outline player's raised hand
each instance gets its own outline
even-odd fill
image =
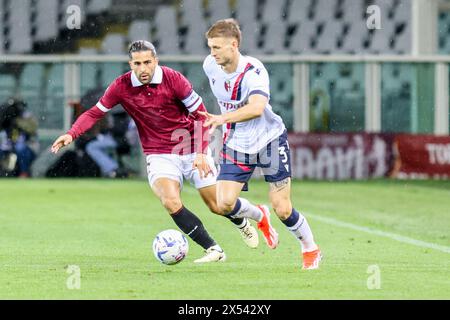
[[[73,139],[71,135],[67,134],[66,134],[57,138],[53,144],[51,148],[51,152],[56,154],[61,148],[66,146],[72,143]]]
[[[198,153],[195,158],[193,164],[193,169],[198,169],[199,173],[201,179],[206,178],[210,173],[212,174],[213,172],[207,160],[207,156],[204,154]]]
[[[216,115],[205,112],[198,111],[199,114],[206,117],[206,119],[203,125],[205,127],[210,127],[209,134],[211,134],[212,135],[217,127],[223,125],[225,122],[225,120],[223,116],[221,115]]]

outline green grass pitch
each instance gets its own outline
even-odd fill
[[[154,258],[151,246],[154,237],[160,230],[176,227],[144,180],[22,180],[2,179],[0,183],[0,299],[283,299],[450,299],[450,182],[390,181],[384,180],[356,182],[312,182],[296,181],[293,185],[293,201],[296,208],[310,214],[309,222],[325,256],[320,270],[302,271],[298,242],[273,214],[272,220],[280,235],[280,246],[275,250],[268,249],[261,236],[259,249],[254,250],[246,247],[234,226],[227,220],[209,213],[194,189],[185,184],[183,195],[184,204],[199,215],[210,233],[226,251],[228,260],[224,263],[197,266],[192,261],[202,255],[202,249],[189,240],[190,250],[186,259],[176,266],[164,266]],[[268,186],[264,182],[252,181],[249,192],[243,195],[255,203],[267,203]],[[80,268],[81,280],[79,289],[69,289],[67,283],[71,276],[65,268],[73,264]],[[374,278],[379,279],[379,287],[368,286]],[[433,244],[438,247],[425,247],[423,243]]]

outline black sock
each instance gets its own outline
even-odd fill
[[[241,226],[243,223],[245,218],[233,218],[229,216],[224,216],[227,218],[234,224],[237,226]]]
[[[217,243],[211,238],[198,217],[194,214],[184,207],[182,207],[177,213],[170,215],[178,227],[195,242],[205,249],[207,249],[213,246]]]

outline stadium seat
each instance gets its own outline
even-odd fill
[[[24,67],[20,76],[19,81],[19,96],[27,103],[28,109],[32,114],[36,115],[40,115],[40,109],[44,106],[45,98],[45,93],[44,89],[45,83],[45,65],[40,63],[27,63]]]
[[[312,47],[312,42],[315,37],[317,33],[317,26],[313,22],[308,20],[303,21],[298,23],[296,30],[294,34],[291,39],[289,49],[290,47],[290,52],[297,54],[308,54],[314,51]]]
[[[87,12],[90,14],[99,14],[108,10],[112,5],[113,0],[87,0],[86,6],[87,8]]]
[[[197,55],[205,55],[209,53],[207,46],[207,41],[204,35],[204,30],[206,30],[206,24],[199,24],[196,26],[191,25],[186,36],[184,46],[184,53],[188,54]]]
[[[158,52],[165,54],[176,54],[180,53],[178,37],[178,26],[177,22],[175,9],[171,6],[159,6],[154,19],[154,27],[156,30],[156,39],[158,42]]]
[[[390,20],[386,20],[383,24],[382,29],[378,30],[373,30],[373,31],[370,43],[370,49],[371,53],[376,53],[374,54],[383,53],[388,53],[391,51],[390,47],[390,43],[393,39],[395,34],[395,25]]]
[[[341,50],[347,53],[363,53],[367,51],[364,47],[364,42],[367,36],[367,31],[365,23],[365,20],[355,20],[357,21],[350,22],[346,24],[347,28],[347,33],[343,36]]]
[[[118,77],[124,73],[125,67],[124,69],[124,64],[120,63],[101,63],[100,65],[101,77],[101,85],[105,88],[106,88]]]
[[[186,32],[184,40],[184,53],[191,54],[203,55],[207,53],[207,48],[205,39],[204,34],[208,27],[207,23],[205,18],[204,9],[201,2],[196,0],[185,0],[181,8],[182,10],[182,15],[181,24],[183,28],[186,28]]]
[[[64,65],[59,63],[57,64],[53,64],[48,66],[50,70],[48,71],[47,86],[47,93],[52,94],[63,94],[64,88]]]
[[[318,53],[329,53],[334,52],[337,47],[337,40],[342,36],[343,32],[343,26],[341,22],[333,19],[328,21],[324,20],[323,25],[323,30],[320,37],[318,39],[315,50]]]
[[[308,18],[308,14],[310,5],[310,1],[306,0],[292,0],[289,7],[288,8],[287,12],[288,14],[287,21],[289,25],[296,26],[300,23],[307,20]]]
[[[28,91],[32,91],[34,92],[41,89],[45,81],[44,76],[45,68],[43,64],[39,63],[27,63],[24,67],[20,76],[19,81],[19,85],[21,92]]]
[[[9,30],[8,38],[9,42],[9,46],[8,53],[24,53],[29,51],[33,48],[31,33],[31,0],[23,0],[21,1],[13,1],[7,2],[7,7],[4,8],[9,12],[8,26]]]
[[[235,10],[234,10],[237,21],[241,24],[248,24],[246,23],[252,24],[254,20],[255,21],[257,20],[258,4],[258,0],[236,0],[236,5]]]
[[[5,74],[1,74],[0,77],[0,103],[2,103],[5,101],[9,98],[15,95],[17,86],[15,77],[13,75]]]
[[[313,7],[314,15],[316,20],[329,21],[331,21],[335,19],[335,11],[337,2],[336,1],[324,0],[317,0],[313,2]]]
[[[0,54],[4,54],[4,45],[5,41],[4,34],[4,22],[3,18],[4,14],[4,10],[3,1],[0,1],[0,18],[1,16],[0,23]]]
[[[36,29],[36,33],[34,37],[34,41],[44,41],[57,38],[58,32],[58,0],[46,0],[44,1],[37,1],[36,6],[36,17],[34,25]]]
[[[263,50],[265,54],[285,54],[289,52],[285,45],[285,41],[286,37],[287,27],[284,23],[279,21],[277,22],[272,21],[266,25],[266,31],[265,33]]]
[[[342,15],[341,19],[345,22],[348,22],[364,20],[364,26],[365,24],[366,12],[367,6],[365,6],[365,1],[357,0],[344,0],[342,7]]]
[[[264,6],[263,9],[262,15],[262,19],[261,19],[263,23],[268,23],[270,24],[284,22],[285,18],[284,16],[285,10],[285,9],[282,2],[276,1],[266,1]]]
[[[271,100],[282,105],[284,107],[292,107],[293,91],[293,69],[291,65],[286,63],[278,63],[276,64],[269,64],[266,66],[270,76],[271,96]]]
[[[229,18],[231,17],[231,12],[228,0],[209,0],[208,2],[209,24],[210,25],[219,20]]]
[[[193,85],[196,90],[200,89],[201,88],[207,88],[209,91],[209,84],[208,79],[204,73],[202,66],[198,63],[187,63],[185,64],[184,65],[184,73],[185,75]]]
[[[143,40],[152,41],[151,36],[151,25],[149,21],[147,20],[134,20],[130,25],[128,31],[128,38],[129,42],[132,42],[138,40]]]
[[[199,21],[195,19],[204,16],[204,8],[201,1],[193,0],[183,0],[183,1],[180,7],[183,15],[183,22],[186,24],[192,24],[194,23]]]
[[[250,54],[257,55],[262,53],[262,50],[260,49],[261,35],[261,23],[257,20],[258,6],[258,0],[236,0],[235,6],[233,11],[236,19],[240,24],[241,29],[243,33],[243,41],[241,45],[242,52],[246,54]]]
[[[412,12],[411,1],[397,1],[398,5],[394,7],[393,13],[393,17],[392,18],[397,22],[408,22],[412,21]]]
[[[49,66],[48,75],[45,82],[46,84],[46,89],[45,102],[39,110],[38,118],[40,127],[51,129],[61,129],[63,126],[63,112],[60,111],[65,108],[64,101],[64,64],[54,64]]]
[[[97,63],[87,63],[85,62],[80,64],[80,68],[81,88],[81,96],[82,96],[88,91],[98,86],[98,75],[100,71],[98,70],[100,69]]]
[[[411,52],[412,46],[412,32],[411,28],[406,28],[406,29],[402,31],[402,33],[396,36],[394,40],[394,44],[393,49],[394,50],[396,54],[407,54]]]
[[[247,21],[241,24],[241,29],[243,33],[243,37],[241,45],[241,49],[243,53],[248,54],[261,54],[261,49],[259,48],[259,44],[261,32],[261,25],[255,20],[251,21]]]
[[[103,41],[102,46],[102,53],[107,54],[113,54],[120,55],[125,53],[125,36],[121,34],[117,33],[109,33],[107,35]]]

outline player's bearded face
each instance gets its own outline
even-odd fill
[[[156,67],[158,64],[158,58],[153,56],[152,51],[143,51],[141,52],[136,52],[132,53],[132,58],[129,62],[131,68],[141,83],[146,84],[150,83],[153,77]]]

